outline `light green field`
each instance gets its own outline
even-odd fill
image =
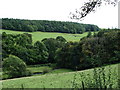
[[[22,32],[18,31],[6,30],[0,30],[0,33],[5,32],[9,34],[12,34],[10,33],[14,34],[18,34],[27,33],[32,34],[33,38],[32,36],[33,40],[33,42],[40,41],[45,38],[56,38],[58,36],[62,36],[68,41],[79,41],[80,39],[80,38],[84,37],[89,33],[87,32],[86,32],[82,34],[72,34],[62,33],[48,32]]]
[[[33,74],[36,73],[42,73],[43,71],[47,69],[48,71],[49,72],[45,74],[49,74],[60,73],[68,72],[72,72],[74,70],[66,69],[53,69],[52,67],[48,66],[28,66],[27,70],[28,68]],[[39,74],[36,76],[40,75],[42,74]]]
[[[39,67],[30,67],[26,68],[28,69],[33,73],[39,72],[43,72],[44,69],[51,70],[53,69],[48,66],[41,66]]]
[[[62,73],[73,72],[73,70],[67,69],[57,69],[53,70],[47,74],[55,74]]]
[[[89,85],[93,85],[95,81],[94,78],[95,80],[94,69],[87,69],[89,70],[85,70],[76,72],[71,72],[55,74],[47,74],[39,76],[35,76],[19,78],[6,80],[3,80],[3,88],[23,88],[21,87],[26,88],[72,88],[74,86],[79,85],[77,86],[82,87],[81,84],[82,80],[84,83],[85,87],[88,87]],[[105,81],[107,86],[112,85],[113,89],[114,88],[118,87],[118,65],[120,65],[120,64],[113,64],[115,65],[111,65],[105,66],[105,72],[104,70],[105,76]],[[100,74],[101,69],[100,68],[96,68],[97,72],[97,73],[101,75],[100,76],[102,83],[103,85],[103,73]],[[111,78],[108,77],[110,76]],[[98,77],[97,78],[98,80]]]

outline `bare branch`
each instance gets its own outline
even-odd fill
[[[75,13],[70,12],[70,18],[73,19],[80,20],[85,17],[91,12],[95,11],[96,9],[97,8],[101,6],[103,2],[106,6],[108,3],[108,5],[112,4],[110,5],[116,6],[119,1],[120,0],[88,0],[90,1],[86,2],[85,3],[80,9],[76,9],[75,12]]]

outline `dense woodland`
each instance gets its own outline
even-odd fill
[[[33,32],[37,31],[48,32],[53,32],[68,33],[82,33],[88,31],[98,31],[99,29],[99,27],[95,25],[78,23],[72,22],[67,22],[55,21],[39,20],[30,20],[18,19],[14,19],[2,18],[2,29],[12,30],[19,31]]]
[[[41,41],[38,41],[33,44],[32,41],[32,35],[27,33],[15,35],[11,34],[6,34],[4,31],[2,34],[2,50],[3,60],[9,56],[10,55],[14,55],[18,57],[24,61],[27,65],[41,64],[52,63],[56,64],[56,68],[66,68],[76,70],[80,70],[95,67],[107,64],[111,64],[120,62],[119,60],[120,56],[120,30],[114,29],[116,30],[102,30],[97,33],[98,34],[91,35],[89,32],[88,35],[80,40],[80,42],[67,42],[63,37],[59,36],[56,38],[46,38]]]

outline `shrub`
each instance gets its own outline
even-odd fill
[[[51,70],[49,68],[45,68],[44,70],[43,68],[43,74],[49,73]]]
[[[12,78],[17,77],[26,76],[31,73],[28,73],[28,70],[26,69],[27,67],[24,61],[17,57],[18,56],[9,55],[9,57],[5,59],[4,58],[3,65],[3,69],[4,73],[8,75],[9,77],[7,78]]]
[[[56,40],[63,42],[66,42],[66,39],[61,36],[57,36],[59,37],[56,37]]]

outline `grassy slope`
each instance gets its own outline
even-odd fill
[[[73,81],[73,79],[76,73],[76,77],[74,78],[78,78],[77,79],[75,82],[79,84],[80,87],[81,85],[81,80],[88,82],[91,80],[93,81],[94,76],[93,73],[93,69],[89,69],[87,70],[76,72],[72,72],[57,74],[48,74],[40,76],[25,77],[16,79],[4,80],[3,81],[3,88],[21,88],[23,84],[24,89],[25,88],[68,88],[72,87],[73,83],[70,82]],[[105,71],[104,71],[106,75],[106,82],[107,80],[109,84],[111,81],[113,85],[113,87],[117,87],[118,83],[117,85],[118,75],[118,65],[120,65],[120,64],[116,64],[112,65],[109,65],[105,67]],[[112,80],[108,81],[108,75],[110,69],[111,73],[111,79]],[[80,75],[83,75],[81,79]]]
[[[45,38],[56,38],[58,36],[62,36],[68,41],[79,41],[80,39],[81,38],[87,35],[89,33],[86,32],[82,34],[72,34],[62,33],[48,32],[31,32],[33,33],[27,32],[28,33],[32,34],[33,38],[32,36],[33,40],[33,42],[40,40],[38,41],[40,41]],[[5,32],[11,34],[11,33],[14,34],[21,34],[26,32],[15,31],[7,30],[0,30],[0,33]]]

